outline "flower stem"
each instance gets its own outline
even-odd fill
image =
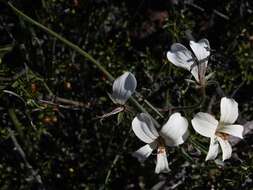
[[[22,129],[22,125],[19,121],[15,112],[14,109],[10,108],[9,107],[8,111],[11,121],[12,119],[13,124],[15,127],[18,133],[21,137],[22,139],[24,136],[24,134]]]
[[[108,184],[110,180],[111,174],[113,169],[116,165],[118,161],[122,155],[124,150],[126,146],[130,136],[130,132],[132,131],[131,127],[130,129],[127,136],[124,141],[122,145],[121,147],[120,145],[121,150],[114,158],[112,163],[108,171],[107,172],[104,184],[105,186],[105,188]]]
[[[25,20],[30,23],[40,28],[46,32],[53,36],[76,51],[82,55],[94,64],[107,76],[110,81],[113,81],[114,79],[114,78],[99,62],[93,58],[90,54],[83,50],[78,46],[68,40],[52,30],[48,28],[36,21],[31,18],[19,10],[9,2],[8,3],[8,4],[14,12],[20,16]]]
[[[177,107],[171,106],[168,108],[162,109],[162,111],[167,112],[183,110],[189,110],[198,109],[202,107],[205,102],[206,98],[206,91],[204,86],[200,88],[201,96],[201,97],[200,101],[193,105],[187,106],[179,106]]]
[[[100,71],[107,76],[108,79],[112,82],[113,82],[115,78],[107,71],[105,67],[94,58],[87,52],[82,49],[78,46],[68,40],[52,30],[36,21],[31,18],[25,14],[21,11],[16,8],[12,3],[8,2],[8,4],[13,11],[18,15],[28,22],[38,27],[62,42],[71,48],[76,51],[94,64],[95,64]],[[146,109],[142,106],[132,97],[131,96],[131,101],[139,110],[143,112],[148,113]],[[153,110],[161,117],[162,114],[156,109],[155,110],[153,105],[152,107],[150,103],[146,104]],[[155,121],[156,125],[157,123],[154,118],[152,119]],[[148,102],[147,100],[146,103]]]
[[[156,127],[159,128],[160,128],[160,126],[158,122],[150,115],[144,107],[139,104],[139,103],[135,98],[131,97],[130,96],[130,101],[134,104],[135,104],[136,107],[141,111],[149,115],[153,121]]]

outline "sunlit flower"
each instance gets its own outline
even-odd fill
[[[117,77],[113,83],[113,90],[112,94],[108,94],[110,98],[115,104],[120,105],[109,113],[106,113],[101,116],[97,116],[96,118],[103,120],[103,119],[119,113],[125,110],[126,106],[125,105],[126,102],[131,96],[135,91],[137,84],[136,78],[135,77],[132,73],[128,72],[126,72],[120,76],[118,78]]]
[[[198,42],[190,41],[190,46],[193,52],[193,53],[189,50],[183,45],[179,43],[175,43],[171,45],[171,50],[167,52],[167,57],[170,62],[179,67],[185,68],[191,72],[195,79],[199,84],[204,85],[205,81],[205,74],[207,69],[208,59],[210,55],[210,48],[209,41],[206,39],[202,39]]]
[[[140,162],[144,162],[151,154],[156,148],[157,152],[157,161],[155,171],[155,173],[166,172],[170,171],[168,164],[166,150],[165,146],[177,146],[183,143],[186,139],[188,135],[188,123],[186,119],[182,117],[180,113],[176,113],[172,114],[166,124],[161,128],[160,132],[158,132],[153,123],[149,115],[144,113],[137,115],[132,122],[132,128],[135,134],[139,139],[147,144],[139,149],[135,152],[133,154]]]
[[[124,105],[126,102],[131,96],[135,91],[137,84],[136,78],[135,77],[132,73],[128,72],[125,72],[124,74],[120,76],[116,79],[115,80],[113,84],[113,92],[110,96],[114,103],[122,105]]]
[[[194,130],[203,136],[210,138],[210,144],[208,153],[206,157],[206,161],[207,160],[215,159],[217,157],[219,150],[219,144],[222,151],[222,159],[223,161],[230,158],[232,153],[232,148],[227,138],[231,135],[237,137],[242,138],[243,130],[243,125],[232,124],[237,120],[238,114],[238,103],[233,99],[231,99],[224,97],[221,100],[220,109],[221,112],[220,121],[218,121],[211,115],[207,113],[200,112],[195,115],[195,117],[191,120]]]

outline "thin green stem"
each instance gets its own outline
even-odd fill
[[[111,175],[113,169],[116,165],[118,161],[119,160],[121,155],[122,155],[126,145],[129,139],[130,135],[130,133],[132,129],[130,127],[129,133],[128,131],[128,135],[125,139],[122,145],[121,147],[120,145],[121,150],[114,158],[112,163],[106,175],[105,181],[104,183],[105,187],[108,185]]]
[[[107,76],[110,81],[113,81],[114,79],[114,78],[99,62],[93,58],[90,54],[83,50],[78,46],[68,40],[52,30],[48,28],[36,21],[31,18],[19,10],[9,2],[8,3],[8,4],[14,12],[20,16],[25,20],[34,25],[40,28],[46,32],[53,36],[76,51],[82,55],[94,64]]]
[[[17,151],[20,155],[22,158],[25,165],[33,179],[39,184],[40,184],[39,190],[45,190],[41,177],[38,172],[38,171],[35,170],[29,162],[28,163],[27,157],[23,149],[16,138],[13,131],[9,128],[7,128],[12,141]],[[8,112],[12,122],[21,138],[25,136],[24,135],[22,129],[22,125],[18,119],[14,109],[10,108],[9,107]]]
[[[187,106],[177,106],[179,107],[172,106],[168,107],[170,108],[162,109],[162,111],[168,112],[166,111],[171,111],[169,112],[174,111],[185,110],[189,110],[198,109],[202,107],[205,102],[206,98],[206,94],[205,87],[203,87],[199,90],[201,90],[201,95],[202,93],[201,99],[200,101],[193,105]]]
[[[152,105],[149,101],[145,100],[143,101],[158,115],[162,118],[164,118],[164,116]]]
[[[2,51],[6,51],[7,52],[12,50],[12,46],[10,47],[6,47],[0,48],[0,53]]]
[[[13,108],[9,108],[8,111],[10,117],[13,123],[13,124],[15,127],[17,131],[21,137],[24,137],[24,134],[22,129],[22,125],[19,121],[16,114],[14,109]]]
[[[32,24],[38,27],[62,42],[71,48],[76,51],[94,64],[95,64],[100,71],[107,76],[110,81],[113,82],[115,78],[108,72],[104,66],[103,66],[88,53],[82,49],[78,46],[68,40],[52,30],[43,25],[36,21],[31,18],[25,14],[21,11],[16,8],[12,3],[8,2],[8,4],[15,13],[20,16],[25,20],[31,24]],[[132,103],[135,104],[136,107],[143,112],[148,113],[146,109],[142,106],[132,97],[131,100]],[[161,112],[160,114],[159,111],[152,106],[151,108],[152,110],[156,110],[155,112],[160,116],[161,116]],[[150,108],[151,103],[147,104]],[[154,120],[156,124],[158,124],[155,120],[156,119],[152,119]],[[49,87],[48,90],[50,93]]]
[[[202,146],[204,145],[202,145],[197,141],[193,138],[191,136],[189,139],[190,143],[192,143],[195,147],[196,148],[202,152],[206,154],[207,154],[207,151],[205,147]]]
[[[206,84],[209,85],[215,85],[216,87],[217,92],[220,96],[224,97],[222,96],[226,96],[220,85],[218,81],[210,81]]]
[[[144,107],[140,105],[138,101],[132,97],[130,97],[130,101],[134,104],[135,104],[136,107],[141,111],[148,114],[152,119],[157,128],[160,128],[160,126],[158,122],[150,115]]]

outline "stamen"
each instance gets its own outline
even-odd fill
[[[229,136],[228,134],[220,132],[216,132],[215,135],[223,139],[224,140],[228,140]]]
[[[157,154],[162,154],[166,153],[165,144],[165,143],[164,139],[160,136],[156,139],[156,141],[158,145]]]
[[[157,154],[164,154],[166,151],[165,147],[163,146],[159,146],[157,152]]]

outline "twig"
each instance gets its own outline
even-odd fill
[[[215,14],[226,20],[229,20],[229,17],[226,15],[222,13],[215,9],[213,10],[214,14]]]
[[[227,96],[226,95],[222,89],[219,83],[220,82],[214,81],[210,81],[209,80],[208,85],[212,85],[212,84],[216,85],[216,88],[217,94],[221,97]]]
[[[215,103],[216,99],[216,94],[215,94],[212,96],[207,109],[207,113],[211,113],[212,111],[213,104]]]
[[[0,81],[4,81],[7,82],[15,80],[19,78],[25,74],[26,74],[27,70],[26,72],[26,69],[22,69],[21,71],[14,75],[10,77],[0,77]]]
[[[193,3],[188,3],[186,2],[185,4],[189,5],[198,10],[202,12],[206,11],[205,10],[205,9]]]
[[[71,100],[68,99],[55,96],[51,96],[48,98],[52,100],[46,100],[40,99],[39,102],[46,104],[52,105],[55,106],[64,108],[69,109],[67,108],[72,108],[72,106],[79,107],[88,107],[88,105],[82,102]],[[65,104],[66,105],[62,105],[61,103]]]
[[[164,118],[164,117],[159,111],[159,110],[154,107],[149,101],[145,100],[143,101],[158,115],[162,118]]]
[[[43,25],[36,21],[31,18],[19,10],[10,2],[8,2],[8,4],[13,11],[20,16],[25,20],[34,25],[45,31],[56,38],[57,39],[61,41],[82,55],[94,64],[107,76],[110,81],[113,81],[114,79],[114,78],[105,68],[88,53],[80,48],[80,47],[71,42],[65,38],[61,36],[57,33]]]
[[[198,109],[202,107],[205,102],[206,98],[206,96],[205,87],[202,87],[201,89],[202,97],[201,95],[201,100],[195,104],[194,105],[186,106],[179,106],[177,107],[172,105],[168,108],[162,109],[159,110],[165,112],[169,112],[171,113],[173,111],[185,110]]]
[[[240,89],[245,83],[245,81],[242,81],[239,85],[233,92],[231,96],[232,99]]]
[[[9,7],[19,16],[26,21],[36,26],[46,32],[60,41],[83,56],[91,62],[105,75],[106,75],[110,82],[113,82],[115,78],[107,71],[105,67],[88,53],[75,44],[71,42],[57,33],[45,26],[36,21],[25,14],[21,11],[16,8],[11,2],[8,2]],[[132,97],[131,96],[130,100],[138,109],[145,113],[148,113],[146,109],[141,105]],[[151,117],[154,121],[154,122],[157,127],[161,127],[160,126],[155,119],[151,116]]]
[[[113,169],[116,165],[118,161],[124,150],[129,138],[130,134],[130,133],[132,129],[130,127],[130,130],[129,130],[127,138],[125,139],[121,147],[122,151],[120,152],[115,156],[113,161],[107,173],[106,178],[104,184],[105,188],[106,187],[108,183]]]
[[[214,8],[213,13],[222,18],[226,20],[229,20],[229,16],[228,16],[223,13],[222,13],[219,11],[215,9]],[[202,12],[206,11],[205,10],[204,8],[197,5],[193,3],[184,3]]]
[[[9,128],[7,128],[10,135],[12,141],[15,147],[15,150],[19,153],[22,158],[25,165],[29,171],[33,179],[41,186],[40,188],[41,190],[45,190],[41,177],[38,173],[38,172],[35,171],[32,166],[28,161],[26,157],[26,155],[22,148],[18,142],[15,136],[13,131]],[[13,123],[16,128],[16,129],[20,128],[20,124],[21,125],[17,118],[15,113],[13,109],[9,109],[9,114]]]

